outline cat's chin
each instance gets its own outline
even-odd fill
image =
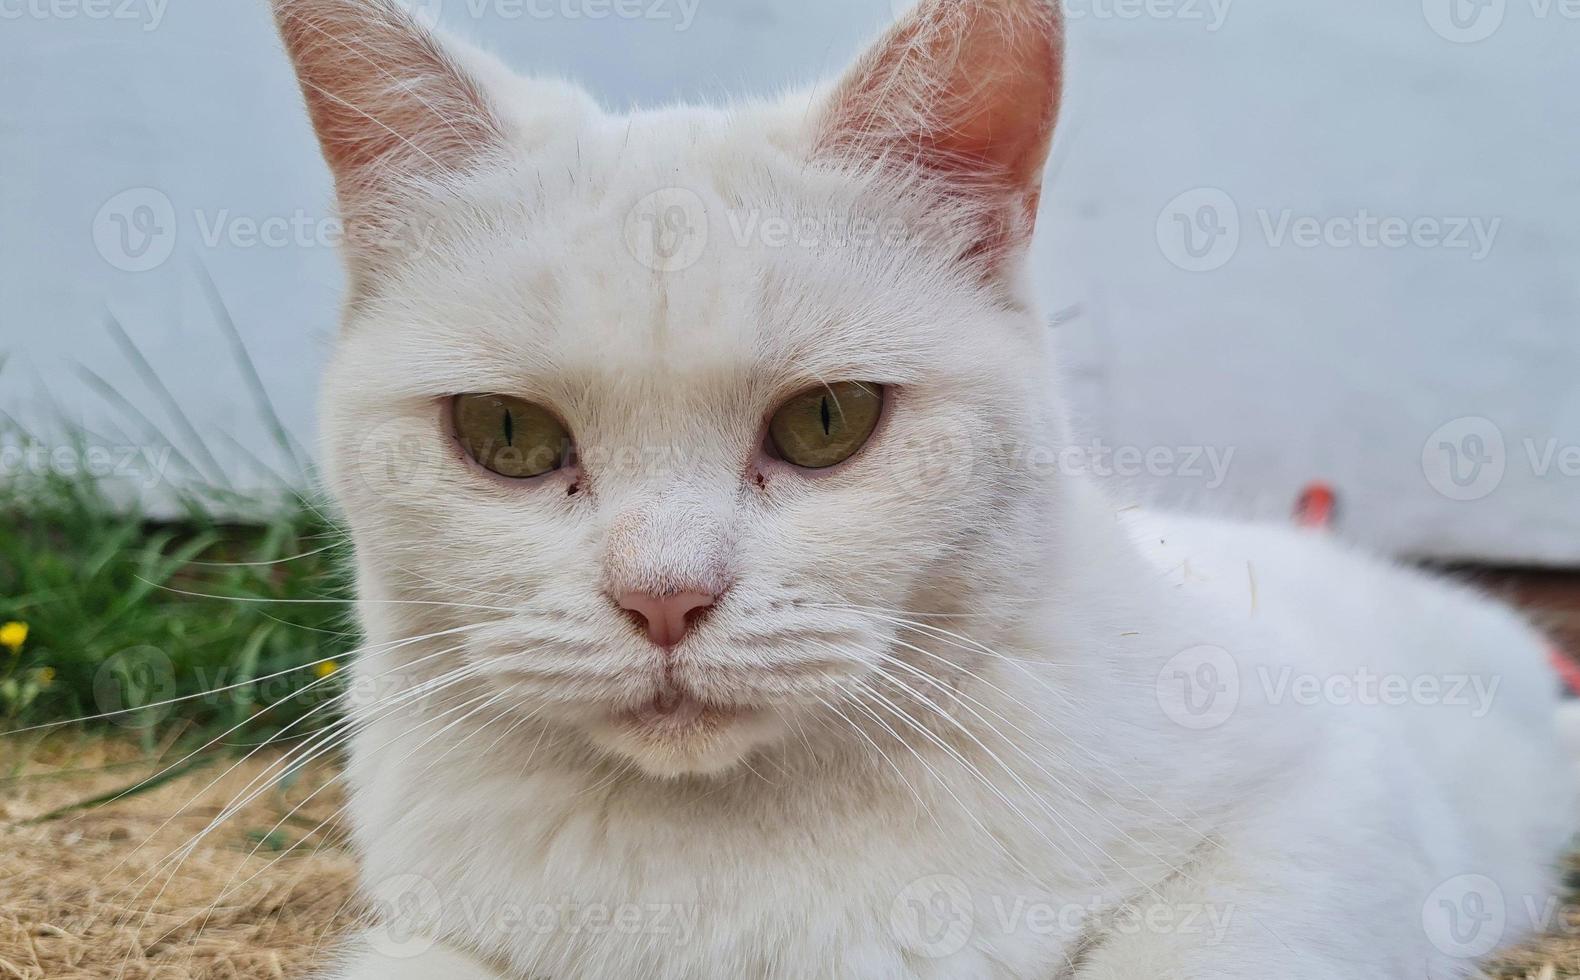
[[[778,735],[779,724],[773,713],[756,707],[709,705],[687,695],[666,701],[659,699],[635,709],[616,710],[586,727],[590,738],[602,748],[633,762],[648,775],[667,778],[714,775],[734,769],[750,752]]]

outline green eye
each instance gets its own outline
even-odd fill
[[[793,397],[778,409],[770,421],[769,434],[775,449],[784,460],[800,467],[814,469],[830,467],[849,458],[865,444],[876,427],[882,408],[882,388],[875,384],[859,382],[840,382],[805,391]]]
[[[456,437],[468,455],[486,469],[509,478],[533,477],[558,469],[570,459],[571,437],[562,423],[543,406],[509,396],[490,394],[464,394],[455,397],[453,411]]]

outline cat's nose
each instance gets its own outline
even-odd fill
[[[683,591],[660,597],[639,591],[627,591],[615,596],[619,605],[641,619],[645,624],[649,638],[656,644],[667,650],[679,643],[694,621],[698,613],[712,605],[718,596],[700,591]]]

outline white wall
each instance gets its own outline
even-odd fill
[[[1580,25],[1557,0],[1396,0],[1070,0],[1070,88],[1034,265],[1069,363],[1069,393],[1089,432],[1160,470],[1129,481],[1136,500],[1164,499],[1216,510],[1282,514],[1303,482],[1323,477],[1340,487],[1346,533],[1396,551],[1553,564],[1580,559],[1580,102]],[[276,470],[288,466],[259,421],[200,282],[208,269],[288,426],[311,444],[315,377],[331,333],[341,281],[336,255],[312,225],[327,215],[331,192],[261,0],[0,0],[0,349],[13,355],[0,380],[0,409],[32,421],[61,409],[122,444],[149,441],[79,373],[87,366],[172,430],[103,322],[113,312],[205,435],[220,469],[249,484],[265,479],[249,453]],[[654,18],[625,18],[628,0],[428,0],[446,25],[486,41],[519,66],[577,77],[612,106],[775,90],[831,70],[892,15],[889,0],[642,0]],[[1363,213],[1417,228],[1400,247],[1357,245],[1345,232]],[[248,222],[294,223],[280,244],[252,241]],[[1466,244],[1435,241],[1423,219],[1467,227]],[[1198,448],[1229,464],[1220,484],[1203,455],[1199,476],[1188,465]],[[1455,24],[1449,3],[1483,16]],[[1329,230],[1302,245],[1311,218]],[[1196,223],[1193,255],[1179,220]]]

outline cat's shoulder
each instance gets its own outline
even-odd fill
[[[1186,585],[1233,581],[1248,587],[1262,575],[1278,581],[1325,582],[1335,589],[1356,578],[1419,582],[1426,577],[1398,563],[1324,532],[1279,523],[1247,521],[1133,508],[1120,515],[1136,546],[1155,567]]]
[[[1544,685],[1549,679],[1544,657],[1547,642],[1516,609],[1472,583],[1376,553],[1328,532],[1282,524],[1248,522],[1153,511],[1133,511],[1123,518],[1137,545],[1156,570],[1183,595],[1217,607],[1231,616],[1274,626],[1282,635],[1313,639],[1329,653],[1388,669],[1475,670],[1493,664]]]

